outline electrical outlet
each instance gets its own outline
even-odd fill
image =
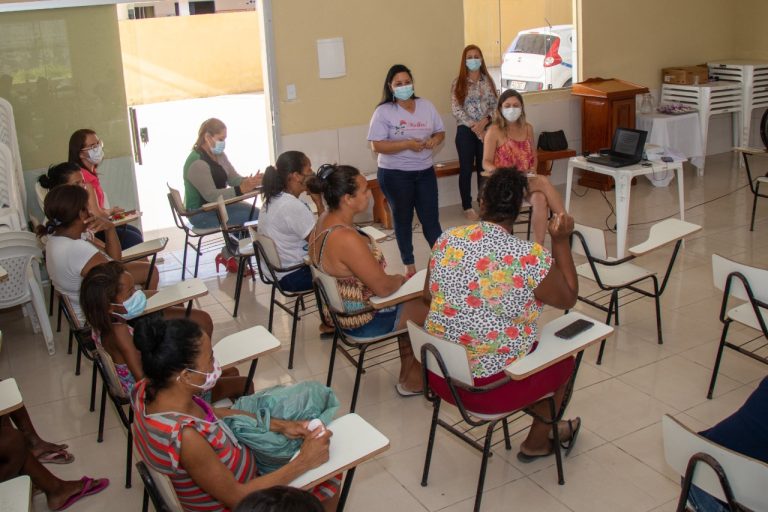
[[[289,101],[293,101],[297,99],[296,87],[295,84],[290,84],[288,85],[287,86],[286,92],[287,100]]]

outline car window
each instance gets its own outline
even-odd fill
[[[520,34],[509,48],[508,53],[523,53],[545,55],[551,46],[553,41],[559,38],[556,36],[541,34]]]

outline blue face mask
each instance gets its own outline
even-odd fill
[[[223,153],[225,149],[225,141],[223,140],[216,140],[214,145],[212,149],[212,151],[215,155],[219,155]]]
[[[126,320],[131,320],[141,315],[145,311],[147,303],[147,298],[142,290],[135,290],[131,297],[121,304],[112,304],[115,305],[120,305],[124,307],[127,313],[115,313],[116,315],[121,317]]]
[[[414,93],[414,89],[412,84],[400,86],[393,88],[393,94],[396,99],[404,101],[410,99]]]
[[[468,58],[470,59],[466,59],[465,63],[467,68],[471,71],[474,71],[479,70],[482,64],[482,59],[476,58]]]

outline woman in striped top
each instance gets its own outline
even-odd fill
[[[240,444],[221,418],[230,415],[248,413],[226,409],[215,409],[198,397],[198,393],[212,388],[221,372],[213,354],[210,338],[193,322],[183,319],[166,321],[149,317],[137,323],[134,339],[141,352],[145,378],[133,386],[132,401],[135,413],[133,429],[136,446],[143,460],[156,470],[169,476],[184,511],[223,511],[233,509],[248,493],[276,485],[286,485],[305,472],[328,461],[330,433],[313,437],[307,427],[307,421],[290,421],[271,418],[270,429],[292,438],[304,437],[301,450],[293,460],[273,473],[259,477],[254,455],[246,446]],[[336,485],[325,485],[323,489],[327,498],[324,503],[326,510],[334,510],[337,502]]]

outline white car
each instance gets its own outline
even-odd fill
[[[546,90],[572,86],[576,46],[574,26],[569,24],[537,28],[520,31],[504,54],[501,69],[501,86],[503,90],[514,89],[520,92]]]

